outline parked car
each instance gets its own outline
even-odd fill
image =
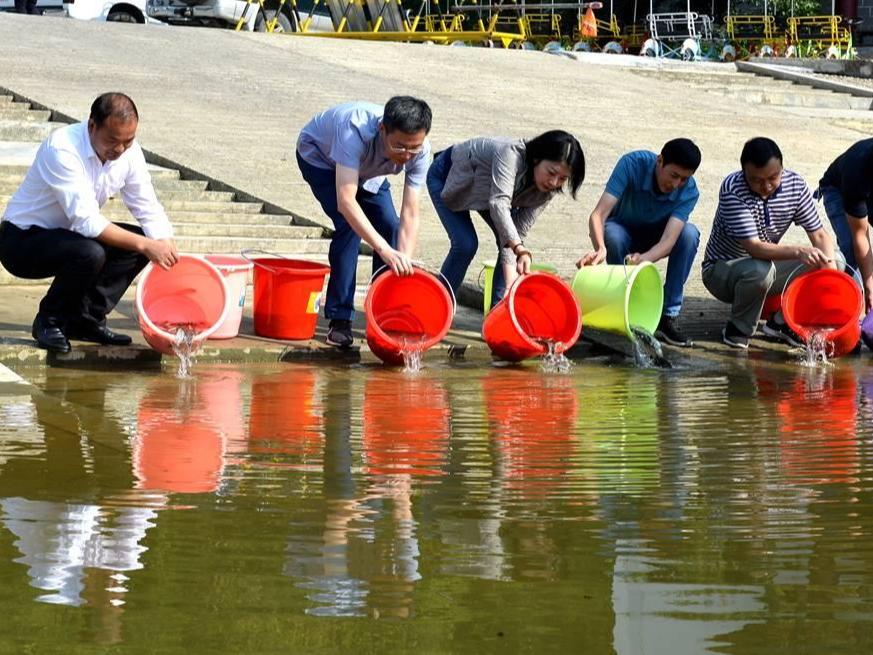
[[[70,17],[82,20],[93,20],[137,23],[158,22],[149,20],[146,13],[146,0],[38,0],[37,7],[47,14],[65,14]],[[15,11],[14,0],[0,0],[0,11]]]
[[[148,22],[159,22],[149,20],[146,11],[146,0],[125,0],[121,1],[105,0],[63,0],[63,5],[66,15],[72,18],[83,20],[101,20],[117,22],[137,23],[144,24]]]
[[[279,15],[274,31],[279,32],[292,32],[298,30],[298,14],[301,21],[305,21],[313,8],[313,0],[298,0],[296,15],[288,1],[280,8],[280,0],[265,0],[263,13],[259,9],[257,2],[252,2],[247,12],[247,4],[245,0],[147,0],[147,16],[171,24],[181,24],[231,28],[235,28],[241,17],[245,15],[245,29],[252,31],[266,31],[266,23]],[[315,31],[332,29],[332,23],[326,6],[319,4],[312,13],[312,19],[309,29]]]

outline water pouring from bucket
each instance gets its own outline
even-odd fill
[[[386,269],[380,269],[372,279],[367,292],[364,305],[367,321],[366,338],[371,351],[385,363],[395,365],[404,364],[404,371],[415,372],[420,369],[422,356],[425,351],[440,342],[450,329],[456,308],[456,301],[449,285],[417,264],[411,276],[398,276]]]
[[[156,350],[165,354],[178,356],[180,360],[180,377],[187,376],[193,356],[202,346],[204,341],[219,328],[225,319],[228,311],[228,290],[224,277],[218,269],[203,257],[198,255],[181,255],[179,261],[168,271],[150,264],[145,268],[137,286],[136,304],[140,328],[147,343]]]
[[[864,306],[864,300],[861,288],[851,275],[832,269],[819,269],[801,274],[786,284],[782,299],[782,311],[786,323],[809,347],[816,346],[816,352],[824,355],[825,359],[839,357],[853,351],[861,337],[860,317]]]
[[[516,279],[501,302],[497,304],[487,316],[483,325],[483,337],[494,355],[504,361],[517,362],[533,357],[548,354],[551,345],[553,355],[563,353],[577,341],[582,328],[582,322],[579,304],[568,285],[557,276],[546,272],[532,272]]]

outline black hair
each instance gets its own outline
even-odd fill
[[[413,134],[423,130],[427,133],[431,132],[432,112],[427,103],[422,100],[409,96],[396,96],[389,99],[384,108],[382,123],[387,133],[398,130],[407,134]]]
[[[134,120],[138,121],[139,117],[137,108],[132,99],[125,94],[117,92],[109,92],[101,95],[95,99],[91,106],[90,117],[94,122],[97,127],[101,127],[110,116],[116,117],[121,123],[125,123],[130,120]]]
[[[689,139],[685,138],[676,138],[665,143],[661,150],[662,166],[673,164],[683,169],[694,171],[699,167],[702,159],[701,151],[695,143]]]
[[[745,143],[740,157],[741,167],[744,168],[747,163],[757,168],[765,167],[771,159],[776,158],[781,164],[783,160],[783,156],[781,151],[775,141],[766,137],[756,137],[749,140]]]
[[[562,130],[550,130],[526,142],[526,161],[528,169],[528,176],[532,178],[534,166],[543,160],[549,160],[564,163],[568,166],[571,172],[568,183],[573,199],[585,178],[585,160],[583,150],[577,139],[571,134]]]

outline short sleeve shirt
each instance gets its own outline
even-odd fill
[[[728,176],[721,186],[717,210],[702,267],[705,272],[715,261],[727,261],[750,257],[739,241],[755,237],[765,243],[778,243],[793,223],[813,233],[823,227],[809,189],[801,176],[789,170],[783,170],[782,181],[778,189],[766,200],[751,191],[741,170]]]
[[[667,194],[655,192],[655,171],[658,155],[650,151],[641,150],[631,152],[622,156],[616,165],[607,183],[606,192],[619,199],[609,218],[627,227],[660,224],[665,223],[671,216],[687,222],[699,199],[699,192],[693,177],[682,186]]]
[[[827,170],[820,182],[820,186],[829,186],[840,190],[846,213],[855,217],[860,218],[873,215],[873,156],[873,137],[856,143],[834,161]]]
[[[314,167],[335,171],[337,165],[358,170],[360,183],[365,190],[376,193],[382,185],[387,175],[395,175],[405,171],[405,184],[411,188],[418,189],[424,182],[430,159],[430,143],[425,139],[424,150],[404,165],[395,164],[386,156],[379,130],[384,109],[381,105],[363,102],[350,102],[335,106],[315,116],[302,130],[297,141],[297,151],[302,159]]]

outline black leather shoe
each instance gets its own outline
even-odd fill
[[[121,346],[131,345],[133,339],[128,335],[115,332],[102,325],[96,325],[70,324],[66,331],[69,338],[73,340],[83,341],[96,343],[104,345]]]
[[[71,351],[71,346],[68,339],[60,328],[56,326],[47,324],[41,316],[37,315],[32,327],[32,336],[37,341],[37,345],[41,348],[51,352],[63,353],[67,353]]]

